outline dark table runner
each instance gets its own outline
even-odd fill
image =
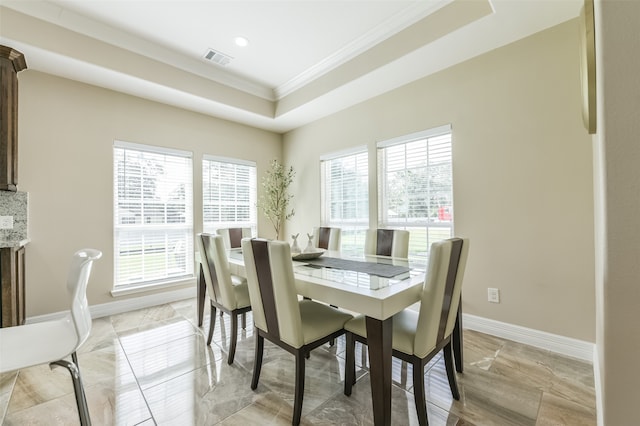
[[[406,266],[395,265],[383,263],[370,262],[336,258],[328,257],[319,257],[319,258],[303,261],[308,264],[329,268],[348,270],[365,273],[386,278],[391,278],[401,274],[409,272],[410,268]]]

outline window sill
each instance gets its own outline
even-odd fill
[[[184,286],[187,285],[196,285],[196,280],[195,275],[191,277],[188,277],[177,279],[173,281],[168,281],[153,283],[147,283],[129,286],[122,288],[115,288],[111,290],[111,294],[113,297],[117,297],[140,293],[146,293],[157,290],[161,290]]]

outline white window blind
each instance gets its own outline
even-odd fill
[[[172,281],[193,276],[193,218],[192,195],[192,154],[188,152],[115,141],[114,146],[114,209],[115,287],[123,288]]]
[[[321,221],[324,226],[341,227],[341,251],[348,253],[361,253],[364,248],[364,239],[369,220],[368,173],[368,154],[365,147],[353,152],[338,154],[321,158],[321,194],[322,204]]]
[[[203,231],[213,233],[217,228],[240,227],[251,227],[253,235],[257,235],[257,203],[256,164],[252,162],[218,157],[205,156],[203,160]]]
[[[453,223],[453,207],[451,129],[449,125],[393,139],[378,144],[378,156],[379,226],[384,227],[409,230],[411,232],[409,252],[409,257],[425,257],[432,242],[452,237]]]

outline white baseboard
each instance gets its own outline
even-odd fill
[[[597,424],[599,426],[603,426],[604,424],[603,412],[602,387],[601,374],[599,360],[599,353],[596,347],[594,350],[593,362],[594,378],[594,382],[596,402]]]
[[[98,318],[145,308],[196,297],[196,291],[195,286],[192,288],[187,288],[148,295],[111,302],[99,305],[90,306],[90,310],[93,318]]]
[[[185,288],[178,290],[170,291],[121,300],[90,306],[90,310],[92,318],[98,318],[150,307],[196,297],[196,292],[195,288]],[[27,318],[26,323],[33,323],[56,319],[64,315],[67,312],[58,312],[49,314],[31,317]]]
[[[541,349],[545,349],[559,354],[576,358],[590,362],[594,362],[595,344],[588,342],[524,327],[463,313],[463,328],[466,328],[502,338],[533,346]]]
[[[592,343],[511,324],[463,313],[463,327],[491,335],[529,345],[594,363],[594,373],[597,373],[596,363],[597,357],[594,344]],[[191,298],[196,296],[194,287],[164,292],[90,306],[92,318],[98,318],[122,313]],[[65,312],[59,312],[33,317],[29,317],[26,323],[31,323],[54,319],[62,316]]]

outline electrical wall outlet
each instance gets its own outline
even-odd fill
[[[499,289],[495,288],[488,288],[488,302],[495,303],[500,303],[500,296]]]
[[[0,229],[13,229],[14,225],[14,223],[13,216],[0,216]]]

